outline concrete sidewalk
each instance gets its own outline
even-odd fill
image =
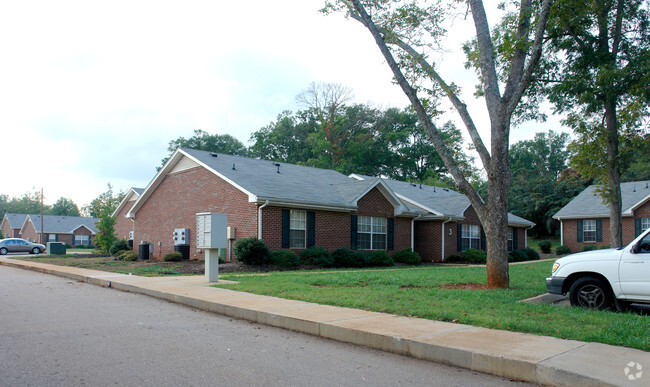
[[[628,348],[474,327],[466,325],[403,317],[392,315],[256,295],[211,287],[203,276],[179,277],[141,277],[2,258],[0,264],[56,275],[101,286],[147,295],[208,311],[335,340],[460,367],[513,379],[548,385],[577,386],[644,386],[650,381],[650,353]]]

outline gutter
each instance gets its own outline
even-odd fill
[[[441,226],[441,243],[442,247],[441,252],[441,261],[444,262],[445,260],[445,229],[444,225],[452,220],[451,216],[450,218],[443,222]]]
[[[269,204],[269,200],[266,200],[265,204],[261,205],[258,209],[258,239],[261,240],[262,240],[262,209],[268,205]]]
[[[420,219],[422,215],[421,214],[416,217],[418,218],[413,218],[411,222],[411,250],[414,251],[415,251],[414,246],[414,224],[415,220]]]

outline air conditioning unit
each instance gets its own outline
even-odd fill
[[[173,235],[173,240],[174,246],[180,246],[189,245],[189,235],[190,229],[188,228],[179,228],[174,230]]]

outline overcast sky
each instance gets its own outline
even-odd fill
[[[294,97],[312,81],[337,82],[354,89],[355,102],[371,104],[378,107],[405,107],[409,103],[399,88],[391,83],[391,74],[368,32],[359,24],[340,15],[324,16],[318,12],[324,0],[255,0],[234,2],[206,0],[162,1],[116,0],[108,2],[59,0],[55,1],[0,1],[0,154],[3,163],[0,193],[17,196],[44,188],[45,202],[51,204],[63,195],[81,207],[106,190],[109,181],[116,191],[146,186],[153,177],[171,139],[192,136],[195,129],[234,136],[248,146],[251,133],[270,123],[283,110],[298,110]],[[459,18],[451,23],[451,41],[439,70],[451,80],[467,88],[462,98],[470,105],[486,144],[489,130],[483,100],[476,102],[471,93],[476,80],[472,71],[463,69],[460,43],[468,39],[474,28]],[[535,132],[558,128],[548,124],[533,123],[512,131],[511,142],[531,138]]]

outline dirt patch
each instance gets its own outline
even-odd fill
[[[475,283],[461,283],[457,284],[448,284],[440,285],[439,288],[450,289],[476,290],[484,290],[488,289],[487,285]]]

